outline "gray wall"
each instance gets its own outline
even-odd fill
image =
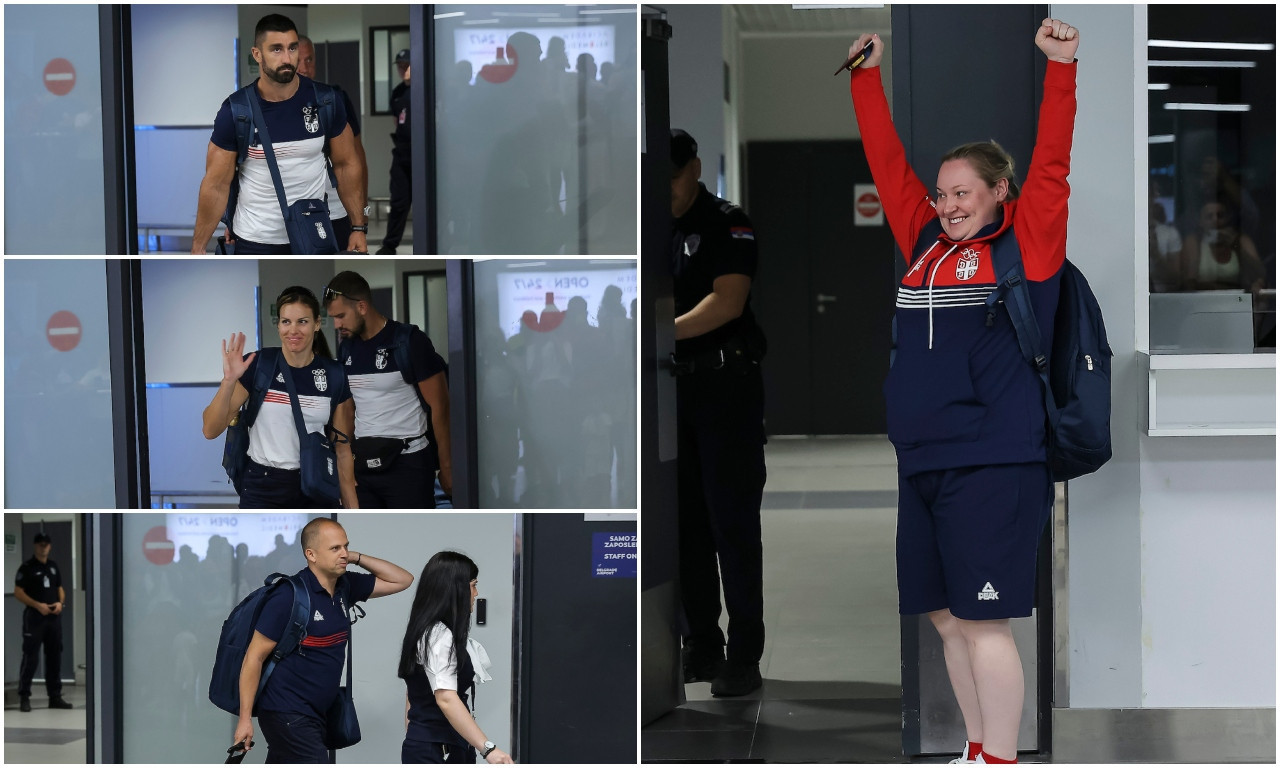
[[[1069,689],[1059,707],[1274,707],[1276,670],[1275,437],[1147,437],[1142,409],[1147,382],[1136,350],[1145,344],[1146,286],[1146,6],[1056,6],[1053,13],[1082,29],[1078,83],[1079,108],[1073,156],[1068,256],[1084,270],[1103,308],[1114,353],[1112,426],[1115,458],[1097,474],[1072,482],[1069,488]]]
[[[464,513],[382,514],[356,513],[338,514],[354,549],[392,561],[414,574],[416,584],[405,592],[367,603],[367,614],[353,629],[354,692],[361,723],[362,743],[338,752],[339,763],[398,763],[404,733],[405,687],[395,675],[408,616],[424,564],[435,552],[448,549],[463,552],[479,565],[479,597],[488,600],[488,623],[484,626],[472,626],[471,635],[484,646],[493,664],[490,682],[477,684],[476,720],[487,736],[507,751],[511,746],[512,643],[514,592],[512,568],[515,549],[515,520],[511,514]]]

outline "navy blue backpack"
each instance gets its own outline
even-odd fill
[[[1108,342],[1101,309],[1085,277],[1073,263],[1065,260],[1060,279],[1060,291],[1054,323],[1053,348],[1045,351],[1032,306],[1020,252],[1013,237],[998,237],[992,245],[993,265],[999,284],[986,301],[988,325],[992,323],[997,306],[1003,302],[1013,323],[1023,357],[1036,371],[1042,383],[1048,427],[1048,459],[1054,483],[1069,480],[1096,471],[1112,457],[1110,426],[1111,402],[1111,349]]]
[[[266,578],[263,586],[254,590],[237,605],[223,624],[217,647],[213,670],[211,674],[209,692],[210,701],[221,709],[235,715],[240,713],[239,681],[242,665],[262,610],[271,591],[290,583],[294,596],[292,609],[284,632],[264,665],[255,699],[255,705],[277,663],[298,648],[306,633],[306,627],[310,617],[310,599],[302,577],[274,573]]]

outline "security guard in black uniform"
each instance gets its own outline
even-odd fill
[[[687,626],[683,652],[685,682],[712,680],[711,693],[717,696],[742,696],[762,686],[759,665],[764,643],[761,522],[760,508],[765,481],[762,360],[766,343],[749,306],[750,286],[758,261],[752,224],[740,207],[712,195],[699,181],[701,166],[695,140],[683,130],[671,131],[673,236],[672,247],[677,341],[673,370],[677,376],[680,567],[681,592]],[[727,648],[719,625],[721,579],[729,618]]]
[[[396,120],[395,130],[391,135],[393,142],[392,166],[390,172],[390,208],[387,231],[377,255],[394,255],[401,241],[412,201],[410,115],[410,49],[403,49],[397,53],[395,60],[402,82],[393,89],[390,102],[390,109]]]
[[[62,631],[61,616],[65,600],[60,568],[49,557],[51,549],[51,538],[42,532],[34,536],[34,556],[20,566],[15,579],[14,596],[27,607],[23,613],[22,626],[23,642],[18,691],[21,712],[31,712],[31,687],[38,660],[38,652],[43,645],[45,657],[44,669],[50,709],[70,709],[74,706],[61,697],[62,684],[60,664],[62,648]]]

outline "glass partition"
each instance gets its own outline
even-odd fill
[[[5,254],[103,254],[106,248],[103,162],[102,89],[99,56],[99,11],[97,5],[4,5],[4,58],[5,88],[4,165]]]
[[[628,259],[579,261],[476,261],[475,268],[476,388],[479,508],[634,508],[636,503],[636,261]]]
[[[1275,352],[1275,210],[1275,6],[1232,6],[1218,11],[1201,6],[1152,5],[1148,9],[1150,344],[1152,354]]]
[[[510,5],[435,5],[434,26],[439,254],[636,254],[636,172],[638,151],[636,127],[636,6]]]
[[[108,326],[106,261],[102,260],[7,260],[4,265],[4,456],[6,508],[116,508],[110,349]]]

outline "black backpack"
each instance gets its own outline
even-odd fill
[[[1015,239],[1007,235],[996,239],[992,245],[993,268],[998,278],[997,287],[986,300],[988,327],[992,324],[997,306],[1004,303],[1013,324],[1024,359],[1035,369],[1042,383],[1048,427],[1048,460],[1054,482],[1067,481],[1095,471],[1112,457],[1110,426],[1111,402],[1111,354],[1101,309],[1085,277],[1073,263],[1065,260],[1060,279],[1060,291],[1054,323],[1053,348],[1045,352],[1032,306],[1020,252]]]

